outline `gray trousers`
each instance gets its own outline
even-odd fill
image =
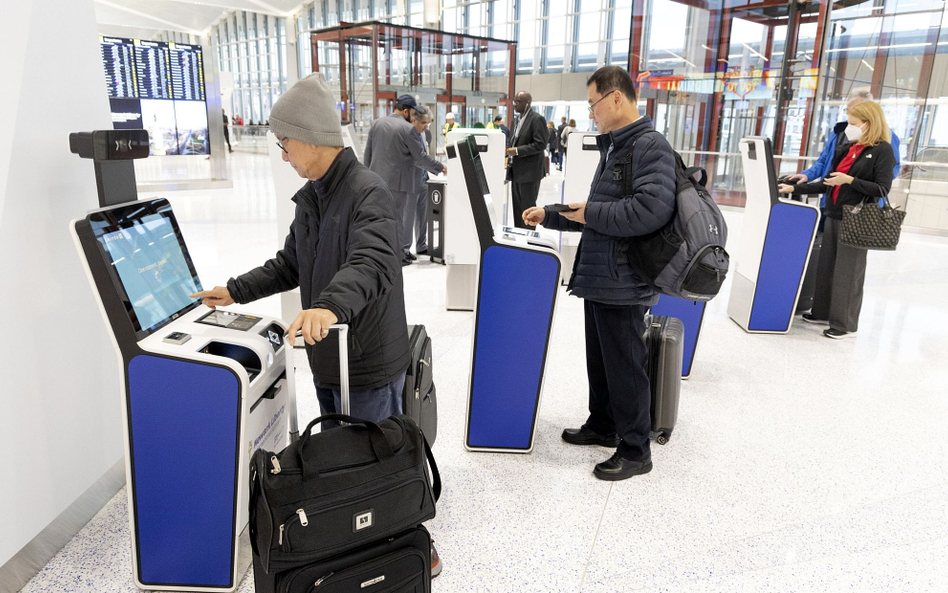
[[[399,216],[399,230],[398,237],[402,247],[403,254],[410,250],[412,239],[414,212],[414,195],[408,192],[398,191],[391,191],[395,203],[396,211],[396,215]]]
[[[867,250],[850,247],[839,242],[839,226],[841,221],[828,218],[825,222],[823,241],[817,271],[814,301],[811,313],[815,319],[828,320],[831,328],[846,332],[855,332],[858,328],[858,320],[862,305],[866,268]]]
[[[427,181],[422,190],[420,190],[417,196],[416,209],[414,219],[415,246],[418,252],[422,252],[427,250],[427,230],[428,222],[427,218],[428,202]]]

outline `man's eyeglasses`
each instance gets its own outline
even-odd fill
[[[280,141],[277,141],[276,144],[284,153],[288,153],[288,152],[285,147],[284,147]]]
[[[611,90],[606,93],[598,100],[592,104],[588,106],[589,113],[592,114],[596,105],[597,105],[608,97],[617,90]]]

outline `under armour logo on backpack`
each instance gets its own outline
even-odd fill
[[[709,232],[713,234],[719,234],[718,227],[714,225],[709,224]]]

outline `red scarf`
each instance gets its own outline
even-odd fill
[[[847,174],[855,160],[866,147],[865,145],[857,144],[854,143],[850,148],[846,156],[842,160],[836,169],[836,172]],[[840,190],[842,186],[837,186],[832,190],[831,197],[834,205],[836,204],[837,198]]]

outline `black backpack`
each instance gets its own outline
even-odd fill
[[[705,170],[697,167],[686,167],[679,153],[673,150],[676,161],[677,186],[675,210],[671,221],[662,228],[648,235],[629,238],[628,255],[631,263],[653,289],[660,293],[689,300],[706,301],[717,295],[724,281],[729,265],[729,256],[724,247],[727,239],[727,227],[723,215],[706,188],[707,174]],[[628,169],[621,175],[626,184],[626,195],[632,195],[632,159],[635,151],[633,141],[633,152],[619,163]],[[700,180],[694,177],[700,173]]]

